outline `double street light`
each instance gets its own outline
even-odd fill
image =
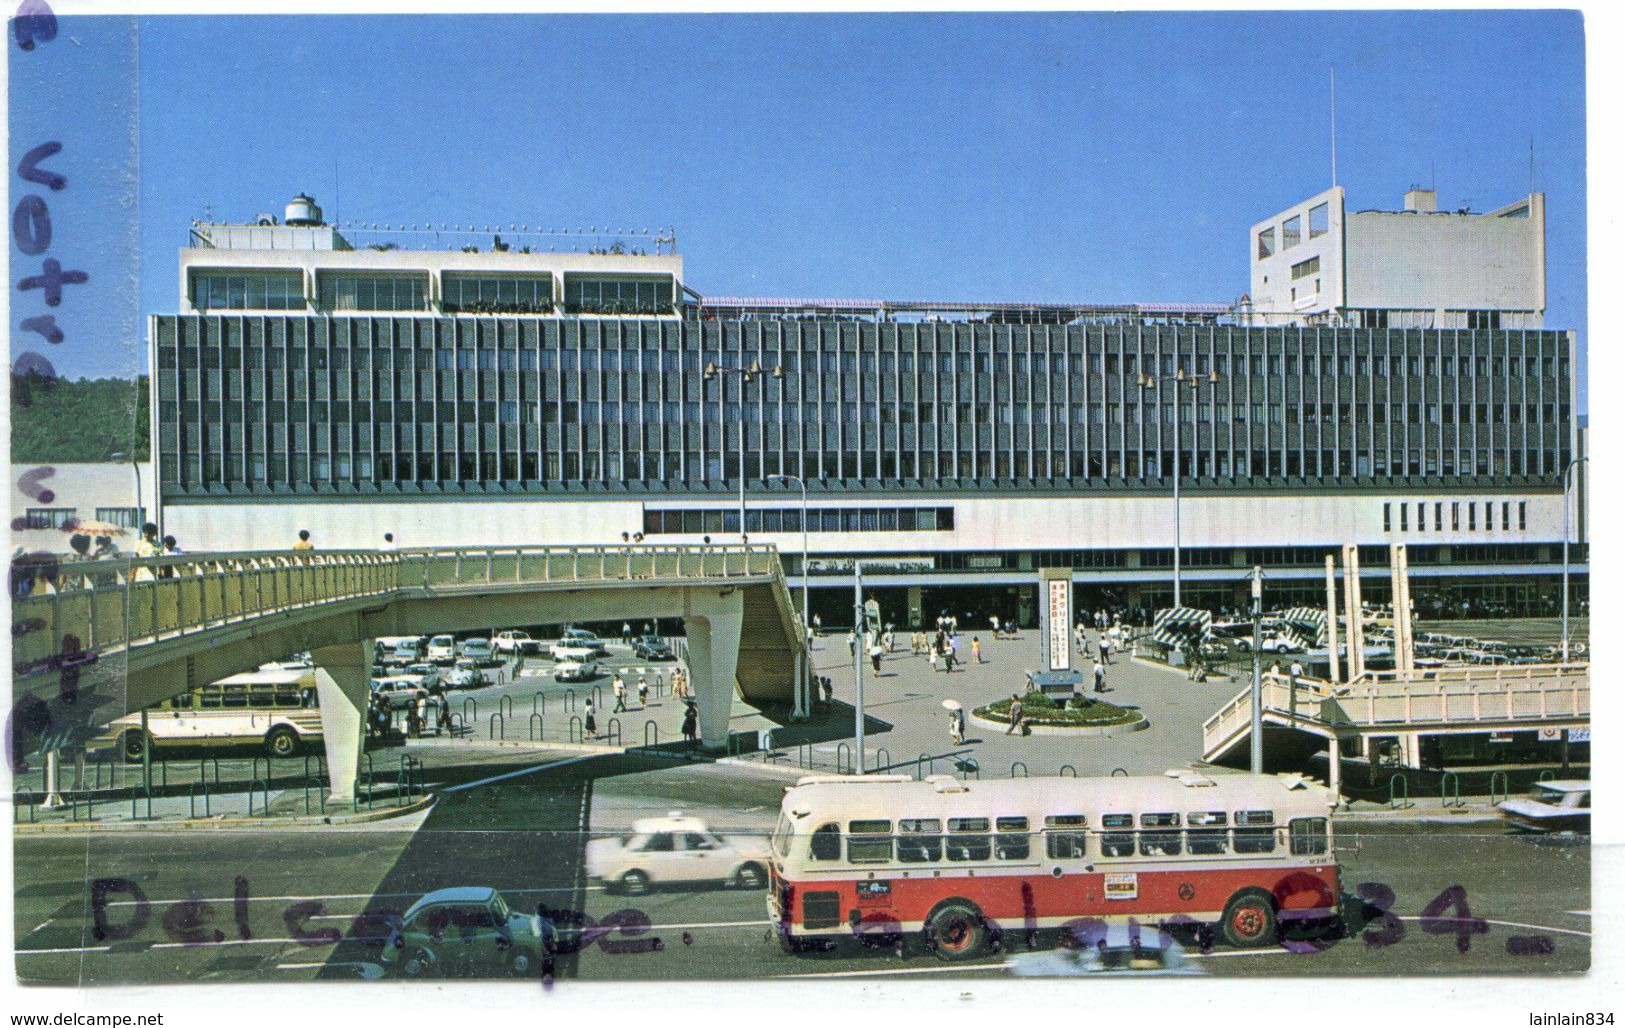
[[[713,362],[708,362],[703,372],[702,381],[708,382],[723,375],[738,375],[741,381],[740,400],[742,408],[744,403],[744,385],[757,378],[768,375],[775,379],[782,379],[782,370],[778,367],[763,369],[758,361],[753,361],[749,367],[732,368],[719,366]],[[745,419],[741,416],[739,423],[738,477],[739,481],[739,528],[742,540],[748,537],[746,524],[745,461]],[[726,403],[725,395],[720,402]]]
[[[1181,607],[1181,555],[1180,488],[1182,448],[1181,443],[1181,395],[1177,387],[1186,384],[1193,391],[1204,382],[1215,387],[1220,380],[1217,370],[1210,371],[1206,376],[1189,375],[1180,367],[1172,376],[1155,376],[1143,373],[1137,376],[1136,382],[1141,390],[1156,389],[1166,382],[1175,385],[1173,412],[1174,433],[1173,488],[1174,524],[1173,569],[1173,607]],[[1143,425],[1142,421],[1142,447],[1143,443]]]
[[[1563,489],[1562,494],[1564,510],[1561,639],[1561,659],[1566,664],[1570,657],[1569,610],[1570,600],[1570,526],[1571,522],[1570,509],[1570,492],[1572,485],[1572,473],[1578,465],[1589,460],[1589,456],[1581,456],[1573,459],[1566,465],[1562,478]]]

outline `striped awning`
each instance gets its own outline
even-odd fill
[[[1183,607],[1172,607],[1159,611],[1155,616],[1150,636],[1154,642],[1169,648],[1179,648],[1202,641],[1210,634],[1212,615],[1208,610]]]

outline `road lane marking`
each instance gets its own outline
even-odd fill
[[[411,897],[419,898],[428,892],[387,892],[383,893],[274,896],[248,897],[246,902],[255,903],[273,902],[320,901],[336,902],[341,901]],[[495,887],[495,891],[504,894],[515,894],[572,893],[579,890],[572,887]],[[145,902],[149,905],[185,902],[230,903],[236,902],[234,897],[195,898],[186,896],[170,898],[148,898]],[[109,908],[137,906],[142,901],[110,901],[105,905]],[[602,885],[586,885],[580,887],[580,891],[603,891],[607,888]],[[59,919],[51,918],[45,924]]]
[[[1573,910],[1564,912],[1569,914],[1588,918],[1592,916],[1592,912],[1588,910]]]
[[[438,791],[442,795],[463,791],[559,767],[597,758],[604,754],[588,753],[545,764],[510,772],[471,782],[445,788]]]
[[[344,942],[387,942],[387,936],[347,936],[337,941],[287,938],[239,939],[227,939],[216,941],[155,943],[138,949],[133,948],[120,951],[125,953],[175,949],[206,949],[233,946],[272,945],[302,945],[311,949],[335,945]],[[89,947],[65,947],[15,950],[16,955],[44,955],[68,953],[103,953],[111,951],[113,946],[93,946]]]
[[[781,979],[820,978],[839,978],[938,973],[977,971],[982,970],[995,970],[1006,971],[1010,970],[1010,964],[994,964],[970,965],[947,964],[939,967],[904,968],[869,970],[859,970],[832,972],[808,972],[775,976]]]
[[[1480,923],[1542,931],[1550,931],[1591,938],[1592,932],[1551,926],[1483,918],[1435,917],[1427,917],[1419,915],[1396,915],[1400,920],[1411,921],[1423,921],[1472,924]]]

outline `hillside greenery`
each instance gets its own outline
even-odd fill
[[[126,454],[125,459],[148,460],[149,452],[148,380],[144,375],[136,380],[113,378],[67,380],[30,374],[13,375],[11,393],[11,457],[13,464],[103,462],[116,453]]]

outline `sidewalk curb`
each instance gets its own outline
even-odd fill
[[[1128,734],[1148,729],[1152,722],[1139,710],[1140,717],[1138,721],[1112,726],[1067,728],[1052,726],[1028,724],[1028,736],[1079,737],[1109,737]],[[966,719],[972,724],[987,730],[996,730],[1001,732],[1008,727],[1008,722],[999,722],[980,717],[969,712]]]
[[[103,822],[93,821],[51,823],[17,823],[13,825],[13,833],[22,835],[106,832],[243,830],[273,828],[337,828],[394,819],[422,812],[432,806],[439,798],[432,793],[403,806],[339,816],[311,816],[248,818],[225,818]]]
[[[433,750],[459,750],[472,753],[484,750],[554,750],[575,753],[599,753],[606,754],[623,753],[636,748],[621,744],[600,744],[540,741],[518,741],[463,739],[420,739],[405,741],[405,749],[417,748]]]
[[[1177,675],[1187,681],[1191,681],[1187,669],[1177,668],[1152,659],[1136,655],[1129,657],[1134,664]],[[1242,678],[1222,673],[1209,675],[1206,682],[1200,683],[1192,681],[1192,684],[1206,684],[1210,682],[1217,684],[1237,684],[1243,682]]]

